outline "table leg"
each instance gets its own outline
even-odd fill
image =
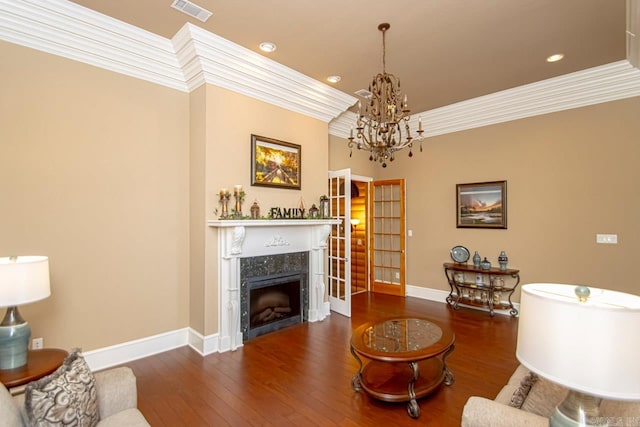
[[[354,391],[362,391],[361,375],[363,368],[363,364],[361,360],[358,356],[353,347],[352,345],[350,348],[351,353],[353,356],[357,361],[359,365],[359,368],[357,373],[353,376],[351,381],[351,385]]]
[[[413,375],[409,382],[408,389],[408,396],[410,400],[407,405],[407,410],[410,417],[414,418],[418,418],[420,415],[420,408],[416,400],[415,389],[414,390],[415,383],[419,377],[419,367],[417,362],[410,362],[409,365],[413,371]]]
[[[445,374],[444,384],[448,386],[449,386],[454,383],[455,377],[455,376],[453,372],[449,370],[449,369],[446,364],[446,359],[449,355],[449,354],[453,352],[455,346],[453,343],[451,346],[446,352],[443,356],[443,366]]]

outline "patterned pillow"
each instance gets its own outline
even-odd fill
[[[520,409],[527,397],[534,383],[538,380],[538,376],[534,372],[529,372],[521,381],[520,385],[515,391],[510,400],[509,405],[510,406]]]
[[[95,380],[79,349],[74,349],[60,368],[50,375],[39,380],[28,384],[25,390],[25,408],[31,425],[39,427],[62,426],[95,427],[99,420],[99,416],[95,384]]]

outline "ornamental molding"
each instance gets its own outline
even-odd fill
[[[424,137],[436,136],[544,114],[633,97],[640,96],[640,70],[626,60],[616,62],[529,84],[412,115],[410,125],[412,132],[417,130],[418,117],[422,117]],[[328,133],[346,139],[356,119],[356,114],[348,111],[330,123]]]
[[[279,234],[274,234],[270,239],[265,242],[264,246],[266,247],[270,247],[289,246],[290,242]]]
[[[356,102],[356,98],[187,22],[170,40],[66,0],[0,0],[0,39],[67,58],[188,93],[204,84],[214,85],[329,123],[329,134],[347,139],[356,114],[345,111]],[[513,120],[632,97],[640,96],[640,71],[633,64],[637,65],[640,49],[632,18],[628,26],[628,56],[632,62],[624,60],[522,86],[412,115],[410,127],[416,130],[418,117],[422,116],[425,138]],[[639,16],[637,2],[633,1],[628,16]]]
[[[188,23],[170,40],[66,0],[0,0],[0,39],[182,91],[188,93],[206,82],[328,123],[356,102],[356,98],[198,27]]]

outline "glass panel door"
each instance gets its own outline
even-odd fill
[[[329,254],[328,277],[329,286],[328,293],[331,310],[343,315],[350,317],[351,313],[351,263],[350,259],[351,249],[350,216],[351,209],[350,205],[351,175],[350,169],[338,170],[340,171],[329,172],[329,185],[328,194],[330,205],[331,217],[340,220],[340,224],[334,224],[328,239]]]
[[[371,199],[371,239],[372,257],[371,280],[373,292],[404,296],[405,292],[405,187],[404,179],[373,182],[373,193]]]

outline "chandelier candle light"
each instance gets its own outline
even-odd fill
[[[381,162],[382,167],[387,167],[387,161],[394,161],[396,151],[409,147],[409,157],[414,156],[411,150],[414,140],[411,134],[409,123],[410,119],[407,96],[400,93],[400,80],[395,75],[386,73],[386,59],[385,32],[390,28],[390,24],[382,23],[377,28],[382,32],[383,48],[383,71],[375,76],[369,86],[370,95],[363,109],[362,103],[358,102],[358,110],[356,124],[356,134],[355,138],[352,126],[349,138],[350,157],[351,157],[354,144],[359,150],[366,150],[370,152],[369,160]],[[418,122],[418,139],[421,141],[423,132],[421,117]],[[420,143],[420,151],[422,151],[422,141]]]

